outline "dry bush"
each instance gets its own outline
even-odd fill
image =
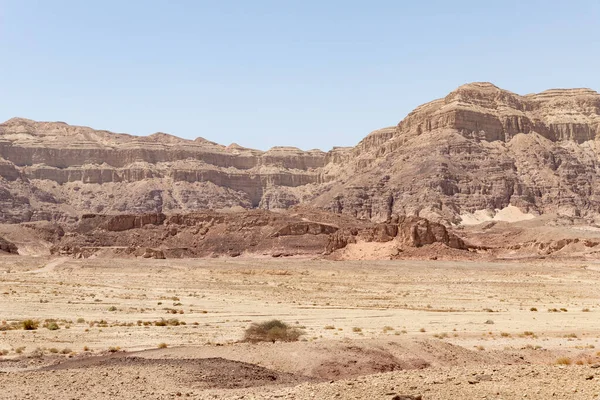
[[[566,357],[559,357],[555,362],[555,364],[560,365],[571,365],[572,361],[570,358]]]
[[[36,330],[38,327],[40,322],[29,319],[28,320],[24,320],[22,323],[22,326],[24,330]]]
[[[304,333],[301,329],[291,327],[279,320],[272,320],[261,323],[253,323],[245,332],[244,341],[253,343],[260,342],[274,342],[279,341],[288,342],[297,341]]]

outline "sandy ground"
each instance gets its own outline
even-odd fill
[[[5,327],[29,318],[41,322],[37,330],[0,330],[0,371],[0,399],[9,398],[166,398],[173,397],[212,398],[391,398],[399,394],[422,395],[424,399],[470,398],[509,399],[536,398],[597,399],[600,391],[600,351],[600,262],[533,261],[529,262],[417,261],[331,261],[290,259],[122,260],[0,256],[0,321]],[[303,329],[306,333],[300,342],[251,344],[239,342],[250,323],[276,318]],[[186,325],[154,326],[160,319],[175,320]],[[43,326],[46,319],[56,320],[59,329],[51,330]]]

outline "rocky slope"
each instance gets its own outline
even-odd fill
[[[14,254],[18,254],[18,248],[16,245],[0,236],[0,253],[5,252],[3,253]]]
[[[61,122],[48,123],[15,118],[0,125],[0,221],[9,222],[57,219],[74,219],[86,212],[120,213],[186,211],[239,207],[246,208],[285,208],[297,203],[304,192],[311,194],[313,185],[319,183],[319,170],[325,163],[326,154],[318,150],[304,152],[296,148],[278,147],[265,152],[244,148],[234,144],[227,147],[198,138],[192,141],[161,133],[140,137],[95,130],[85,127],[71,126]],[[287,194],[300,187],[295,195]],[[274,192],[271,188],[282,188]]]
[[[488,82],[463,85],[444,98],[418,107],[396,126],[375,131],[353,148],[335,148],[327,153],[280,147],[264,152],[231,145],[227,147],[201,139],[186,140],[162,133],[139,137],[73,126],[60,122],[37,122],[16,118],[0,124],[0,222],[48,220],[75,222],[85,213],[109,214],[132,213],[175,213],[211,209],[251,208],[280,209],[302,204],[377,222],[387,221],[394,215],[414,215],[445,223],[460,223],[464,214],[482,210],[502,209],[510,205],[530,214],[554,213],[595,218],[600,210],[597,136],[600,132],[600,94],[588,89],[551,90],[538,94],[522,96],[500,89]]]
[[[87,258],[93,256],[133,256],[149,258],[215,257],[222,256],[316,256],[329,255],[351,244],[360,243],[388,243],[397,250],[396,255],[408,248],[418,248],[435,243],[455,250],[468,250],[468,244],[440,224],[417,217],[394,217],[385,223],[373,223],[331,213],[300,209],[296,209],[291,212],[279,213],[263,210],[256,210],[237,212],[216,212],[210,211],[185,214],[125,214],[113,216],[87,213],[67,234],[56,234],[45,240],[54,244],[50,251],[54,254]],[[49,227],[43,227],[45,232],[50,232]]]
[[[462,86],[445,98],[420,106],[395,127],[373,132],[354,148],[325,167],[323,181],[332,181],[331,187],[313,202],[317,206],[370,219],[384,220],[393,214],[418,215],[432,219],[456,223],[461,221],[461,214],[482,210],[497,210],[512,205],[532,214],[549,213],[596,217],[600,208],[598,185],[599,170],[597,163],[599,150],[596,139],[600,132],[600,94],[588,89],[552,90],[532,95],[520,96],[487,83],[474,83]]]

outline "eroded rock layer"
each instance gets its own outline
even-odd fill
[[[374,223],[325,212],[297,209],[281,213],[261,210],[222,213],[212,211],[167,215],[162,213],[110,215],[87,214],[64,235],[53,238],[51,253],[58,255],[88,257],[105,253],[124,256],[128,255],[152,258],[207,257],[214,256],[317,256],[328,255],[351,244],[362,243],[383,243],[392,242],[398,249],[419,247],[436,244],[459,250],[468,250],[468,245],[460,238],[440,224],[418,217],[394,217],[384,223]]]
[[[16,118],[0,124],[0,222],[49,221],[76,222],[85,214],[185,213],[210,209],[283,209],[302,204],[377,222],[387,221],[394,215],[418,216],[445,223],[460,223],[463,215],[481,210],[498,210],[511,205],[531,214],[555,213],[596,219],[600,212],[598,154],[597,138],[600,131],[600,94],[588,89],[550,90],[542,93],[522,96],[500,89],[488,82],[463,85],[444,98],[418,107],[396,126],[374,131],[353,148],[335,148],[327,153],[318,150],[304,151],[295,148],[277,147],[265,152],[249,149],[233,144],[227,147],[202,139],[186,140],[162,133],[139,137],[68,125],[61,122],[38,122]]]

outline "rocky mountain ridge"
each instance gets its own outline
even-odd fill
[[[600,213],[598,154],[597,137],[600,133],[600,93],[587,89],[558,89],[522,96],[501,89],[489,83],[472,83],[460,87],[445,97],[418,107],[396,126],[374,131],[353,148],[335,148],[326,153],[318,150],[304,151],[288,147],[277,147],[265,152],[234,145],[224,146],[203,139],[187,140],[161,133],[140,137],[67,125],[61,122],[39,122],[18,118],[0,124],[0,222],[20,222],[42,220],[76,222],[84,214],[177,213],[211,209],[283,209],[301,204],[376,222],[388,221],[393,215],[413,215],[448,224],[460,223],[464,214],[484,210],[494,211],[511,205],[531,214],[556,213],[593,219]]]

